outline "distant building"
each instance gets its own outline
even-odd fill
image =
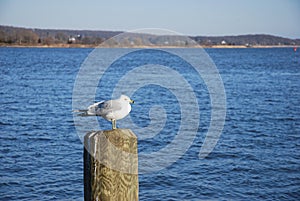
[[[68,43],[72,44],[70,43],[75,43],[76,41],[75,37],[69,37],[68,42]]]
[[[221,45],[226,45],[227,44],[225,40],[224,39],[221,43]]]

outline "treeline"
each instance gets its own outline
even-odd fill
[[[0,26],[0,45],[46,45],[71,44],[77,44],[95,46],[99,45],[104,41],[123,32],[101,31],[77,30],[66,30],[44,29],[33,29],[4,26]],[[252,46],[271,46],[290,45],[288,46],[300,45],[300,39],[292,39],[274,36],[270,35],[259,34],[255,35],[225,36],[210,37],[208,36],[194,36],[189,38],[203,46],[227,45]],[[167,36],[146,34],[126,33],[128,34],[120,38],[116,37],[106,42],[109,46],[119,47],[144,46],[173,46],[186,47],[192,45],[191,40],[187,40],[185,36]]]
[[[122,32],[100,31],[96,31],[74,30],[65,30],[43,29],[31,29],[15,27],[5,26],[0,26],[0,43],[4,44],[29,45],[44,45],[67,44],[74,44],[95,45],[99,45],[105,40],[118,34]]]
[[[231,36],[213,37],[197,36],[192,38],[198,43],[202,45],[208,46],[213,45],[236,45],[257,46],[277,46],[286,45],[291,46],[296,45],[300,45],[300,39],[292,39],[275,36],[263,34],[256,34],[252,35],[247,35]]]

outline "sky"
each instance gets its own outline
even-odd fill
[[[291,38],[300,38],[300,0],[104,0],[0,0],[0,25],[6,25],[30,28],[92,30],[127,31],[144,28],[159,28],[171,30],[185,35],[196,36],[219,36],[232,35],[255,34],[268,34]]]

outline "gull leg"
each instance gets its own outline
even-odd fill
[[[114,118],[112,121],[112,129],[116,129],[116,120]]]

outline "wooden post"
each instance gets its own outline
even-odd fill
[[[139,188],[138,181],[138,168],[137,145],[137,136],[129,129],[113,129],[115,130],[99,131],[95,131],[87,133],[84,139],[85,148],[84,151],[84,197],[85,201],[93,201],[97,200],[106,201],[137,201]]]

